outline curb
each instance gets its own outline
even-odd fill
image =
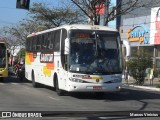
[[[149,87],[145,86],[141,86],[133,85],[129,85],[129,86],[137,88],[149,90],[156,91],[160,91],[160,88]]]

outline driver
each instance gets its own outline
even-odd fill
[[[75,57],[75,63],[78,63],[76,64],[80,63],[80,56],[79,51],[77,51]]]

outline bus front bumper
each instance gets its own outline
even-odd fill
[[[121,83],[117,83],[103,84],[97,84],[91,83],[93,84],[78,83],[70,83],[69,85],[68,83],[67,90],[67,91],[72,92],[113,92],[120,91],[121,87]]]

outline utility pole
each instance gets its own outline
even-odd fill
[[[106,24],[106,21],[108,21],[109,7],[109,4],[110,0],[105,0],[104,4],[105,8],[104,15],[104,26],[108,26],[108,22]]]

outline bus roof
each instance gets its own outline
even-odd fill
[[[48,32],[50,32],[54,30],[61,29],[63,28],[67,30],[75,29],[78,30],[78,29],[81,30],[100,30],[109,31],[113,31],[118,32],[116,29],[105,26],[95,25],[91,25],[77,24],[73,24],[71,25],[65,25],[58,27],[46,30],[35,33],[33,33],[27,36],[28,37],[29,37],[41,34]]]
[[[6,42],[4,41],[0,41],[0,44],[5,44],[6,46]]]
[[[2,41],[0,41],[0,48],[2,48],[2,47],[6,49],[7,47],[6,43]]]

